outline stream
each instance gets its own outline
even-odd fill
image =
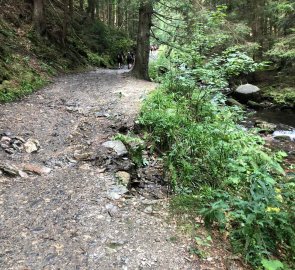
[[[261,136],[265,139],[266,145],[275,150],[281,150],[285,151],[288,155],[286,162],[294,165],[295,159],[295,110],[285,110],[265,109],[252,112],[251,116],[247,120],[247,127],[249,128],[257,126],[257,122],[258,123],[262,121],[273,126],[273,129],[265,132],[261,132]]]
[[[281,126],[282,125],[286,125],[295,129],[295,111],[293,110],[259,110],[261,111],[257,111],[255,115],[255,118]]]

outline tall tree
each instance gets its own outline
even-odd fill
[[[141,0],[139,8],[139,18],[137,38],[136,60],[132,73],[135,77],[146,80],[150,80],[149,75],[148,68],[150,48],[150,33],[152,24],[153,4],[151,0]]]
[[[44,34],[43,33],[45,29],[45,19],[44,8],[45,0],[34,0],[33,17],[33,22],[35,30],[40,34]]]

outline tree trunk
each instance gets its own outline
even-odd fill
[[[44,1],[46,0],[34,0],[33,18],[33,24],[35,29],[39,34],[43,34],[43,33],[45,29],[45,23],[44,6]]]
[[[150,80],[148,70],[149,57],[150,49],[150,32],[152,24],[152,20],[153,6],[151,0],[141,0],[139,10],[139,20],[137,38],[137,45],[135,63],[132,73],[135,77],[146,80]]]
[[[69,1],[71,0],[65,0],[64,3],[64,7],[63,5],[64,12],[63,25],[62,38],[63,46],[65,46],[66,42],[67,34],[68,30],[69,16]]]
[[[110,26],[114,26],[114,22],[113,9],[113,2],[114,1],[110,0],[108,2],[108,25]]]
[[[84,9],[84,0],[79,0],[79,7],[80,11],[83,11]]]
[[[91,20],[94,20],[95,16],[95,0],[88,0],[88,2],[87,13],[90,14]]]
[[[122,0],[118,0],[117,3],[117,27],[120,28],[122,27],[124,18],[122,17],[124,17],[124,13],[123,2]]]
[[[74,5],[73,0],[69,0],[69,14],[71,21],[73,17],[74,8]]]

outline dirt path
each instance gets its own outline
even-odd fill
[[[167,216],[165,196],[144,196],[145,192],[121,194],[114,173],[131,163],[126,157],[116,157],[114,153],[101,145],[119,131],[130,128],[139,109],[140,101],[148,92],[154,88],[154,84],[133,79],[118,71],[99,70],[81,74],[64,76],[57,79],[50,86],[19,102],[0,106],[0,130],[2,141],[0,149],[0,163],[4,166],[16,166],[21,172],[21,176],[9,177],[4,173],[0,174],[0,269],[27,270],[52,269],[103,269],[199,269],[187,260],[187,246],[179,240],[175,244],[176,230],[174,226],[165,221]],[[29,139],[37,139],[41,146],[37,153],[26,153],[23,147]],[[40,175],[30,173],[24,174],[24,170],[29,171],[36,170]],[[14,142],[14,147],[7,148],[7,140],[11,146]]]

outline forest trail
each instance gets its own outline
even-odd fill
[[[102,145],[120,130],[124,130],[132,127],[136,115],[139,111],[140,101],[148,92],[155,88],[155,84],[134,79],[117,70],[97,70],[84,73],[59,77],[51,85],[19,102],[0,105],[0,131],[1,135],[0,166],[5,167],[7,172],[18,175],[11,177],[4,173],[0,176],[0,269],[26,270],[49,269],[87,269],[91,270],[132,269],[195,269],[187,259],[187,245],[181,240],[175,241],[177,234],[175,226],[167,221],[168,212],[165,194],[153,195],[147,192],[130,192],[123,195],[126,191],[119,186],[115,177],[115,172],[128,165],[128,159],[117,157]],[[35,153],[27,153],[23,146],[29,139],[32,148],[40,142],[40,149]],[[12,147],[7,149],[7,139]],[[23,171],[36,171],[27,174]],[[21,170],[20,176],[16,169]]]

